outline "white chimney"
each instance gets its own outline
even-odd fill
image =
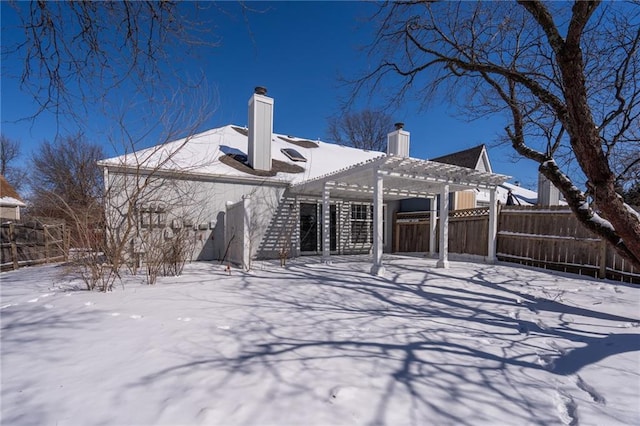
[[[540,172],[538,175],[538,199],[537,204],[539,205],[546,206],[559,205],[560,193],[558,189]]]
[[[396,130],[388,134],[387,139],[387,155],[400,156],[398,157],[409,158],[410,133],[403,129],[405,123],[395,123]]]
[[[272,163],[271,154],[271,145],[273,129],[273,112],[274,100],[266,95],[267,89],[263,87],[256,87],[254,93],[250,99],[248,105],[248,160],[250,165],[256,170],[271,170]]]

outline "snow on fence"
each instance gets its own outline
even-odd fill
[[[567,206],[542,207],[538,206],[504,206],[499,210],[497,248],[497,259],[505,261],[633,283],[640,283],[640,271],[607,246],[606,242],[583,227]],[[449,225],[449,252],[454,253],[487,256],[488,208],[450,211]],[[413,212],[411,213],[397,213],[394,217],[394,252],[425,252],[429,250],[429,212]]]
[[[1,271],[16,269],[20,267],[67,260],[69,251],[69,236],[64,223],[47,224],[36,221],[25,223],[4,223],[0,225],[0,251],[1,255],[0,266]]]

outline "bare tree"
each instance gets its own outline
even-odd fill
[[[21,155],[20,145],[19,141],[10,139],[3,134],[0,134],[0,174],[4,176],[12,185],[19,192],[24,186],[26,182],[26,171],[22,168],[16,165],[16,161]]]
[[[102,174],[96,162],[105,156],[101,146],[87,141],[82,134],[60,138],[54,143],[45,140],[31,159],[31,167],[30,182],[32,190],[32,215],[45,216],[73,220],[66,216],[70,209],[76,211],[91,212],[94,220],[99,221],[102,215],[100,210],[102,190]],[[59,204],[62,199],[65,205]]]
[[[38,102],[39,110],[34,112],[34,116],[44,111],[68,117],[80,117],[89,106],[117,88],[132,89],[151,97],[158,85],[170,77],[173,82],[177,77],[173,66],[178,48],[181,57],[192,54],[199,45],[212,46],[217,42],[210,33],[213,24],[205,17],[213,15],[206,13],[217,6],[165,1],[135,2],[75,2],[17,1],[11,3],[20,20],[19,26],[24,35],[22,39],[3,44],[3,55],[17,55],[25,60],[20,77],[22,88]],[[193,13],[197,13],[198,20],[189,19]]]
[[[380,24],[371,53],[379,58],[379,65],[355,82],[354,96],[386,84],[386,90],[394,89],[395,100],[414,94],[427,101],[446,95],[451,101],[463,103],[475,118],[498,113],[506,118],[505,136],[519,155],[539,163],[539,169],[562,193],[575,214],[586,227],[604,238],[623,256],[635,264],[640,266],[640,216],[624,202],[616,191],[616,184],[626,171],[639,162],[640,82],[640,10],[639,2],[620,2],[578,1],[571,3],[545,3],[538,1],[457,3],[449,2],[403,1],[384,4],[378,14]],[[616,170],[618,160],[631,154],[633,158],[626,167]],[[567,173],[569,164],[577,164],[582,175]]]
[[[200,187],[199,182],[189,179],[189,173],[207,165],[214,159],[215,152],[195,158],[189,146],[198,129],[214,111],[212,97],[206,87],[200,86],[193,95],[178,89],[160,103],[166,106],[159,117],[149,111],[151,125],[138,135],[126,127],[126,117],[121,117],[119,128],[111,134],[114,149],[125,154],[112,159],[98,162],[104,172],[105,254],[111,269],[109,273],[117,275],[123,267],[129,267],[134,274],[143,265],[148,284],[154,284],[158,276],[165,274],[180,274],[185,261],[191,260],[197,242],[202,242],[204,231],[197,229],[206,216],[206,199],[213,197]],[[149,134],[161,134],[156,145],[146,148],[139,146],[149,140]],[[136,118],[141,119],[140,114],[135,110]]]
[[[351,146],[362,149],[378,151],[386,151],[387,137],[388,132],[392,130],[393,122],[391,116],[380,110],[366,109],[358,112],[348,112],[339,116],[328,119],[328,134],[331,141],[341,144]]]
[[[226,7],[215,3],[171,2],[12,2],[25,37],[3,44],[2,53],[23,59],[24,65],[19,76],[21,87],[35,99],[40,108],[32,116],[45,112],[52,113],[66,125],[84,127],[85,116],[96,108],[113,127],[100,129],[111,141],[115,152],[123,153],[120,163],[106,170],[99,206],[104,222],[104,233],[100,239],[93,238],[90,232],[77,231],[76,245],[91,248],[88,262],[82,262],[82,273],[90,288],[109,289],[123,267],[135,267],[131,260],[137,255],[142,263],[153,264],[156,247],[162,252],[160,266],[153,271],[148,269],[148,282],[155,282],[156,271],[174,273],[181,269],[195,238],[202,237],[189,223],[198,223],[197,209],[202,207],[193,201],[193,188],[189,188],[183,176],[190,169],[176,170],[180,155],[192,136],[213,111],[210,107],[214,98],[202,78],[184,77],[179,62],[199,54],[199,48],[209,49],[218,43],[212,32],[216,19],[232,17]],[[82,231],[88,223],[76,205],[82,205],[81,197],[65,197],[57,194],[85,194],[85,189],[93,188],[94,178],[92,173],[88,181],[65,180],[64,191],[53,192],[46,180],[39,179],[38,198],[44,207],[48,196],[49,205],[57,207]],[[49,173],[66,168],[44,162],[38,164]],[[145,218],[166,220],[147,227],[141,225]],[[127,103],[122,104],[122,88],[127,92]],[[151,143],[158,144],[148,150],[140,149]],[[251,10],[239,2],[242,13]],[[63,173],[55,178],[65,179],[68,175]],[[206,104],[198,103],[201,98],[206,98]],[[186,99],[186,93],[196,94]]]

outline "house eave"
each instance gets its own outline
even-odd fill
[[[233,183],[258,184],[263,185],[267,184],[276,187],[288,187],[292,184],[283,178],[277,179],[266,177],[257,177],[219,174],[188,171],[182,171],[162,169],[158,169],[146,167],[130,167],[123,165],[116,165],[99,161],[98,165],[108,170],[109,173],[151,175],[166,178],[186,180],[211,181]]]

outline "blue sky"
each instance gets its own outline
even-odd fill
[[[235,3],[222,3],[231,15],[218,15],[213,32],[221,44],[200,52],[199,59],[181,63],[177,68],[184,78],[205,74],[207,82],[206,96],[211,97],[214,105],[210,118],[199,126],[199,131],[228,124],[246,125],[247,102],[255,86],[264,86],[275,100],[274,131],[312,139],[326,139],[327,118],[340,112],[341,100],[350,92],[338,80],[339,74],[349,78],[356,77],[369,66],[369,58],[361,48],[371,42],[375,28],[368,20],[375,8],[376,4],[349,2],[262,2],[248,4],[262,12],[249,14],[246,23]],[[515,163],[512,148],[494,146],[504,129],[504,124],[499,117],[488,117],[470,123],[460,118],[461,112],[436,102],[423,109],[408,100],[399,110],[390,111],[394,122],[402,121],[411,133],[411,156],[428,159],[481,144],[487,144],[494,172],[510,175],[527,187],[536,188],[537,166],[531,161],[522,159]],[[74,123],[62,119],[58,127],[52,115],[41,115],[34,121],[16,121],[34,112],[36,107],[28,95],[20,91],[18,79],[13,76],[22,68],[21,58],[16,56],[3,57],[2,100],[2,133],[22,143],[24,161],[44,139],[54,140],[57,128],[61,134],[74,132]],[[85,135],[94,142],[103,143],[108,155],[120,154],[105,141],[109,126],[108,120],[91,112]],[[20,32],[13,29],[16,22],[14,12],[2,1],[2,45],[19,40]],[[379,107],[381,100],[361,98],[358,107]],[[128,94],[124,91],[114,95],[126,104]]]

